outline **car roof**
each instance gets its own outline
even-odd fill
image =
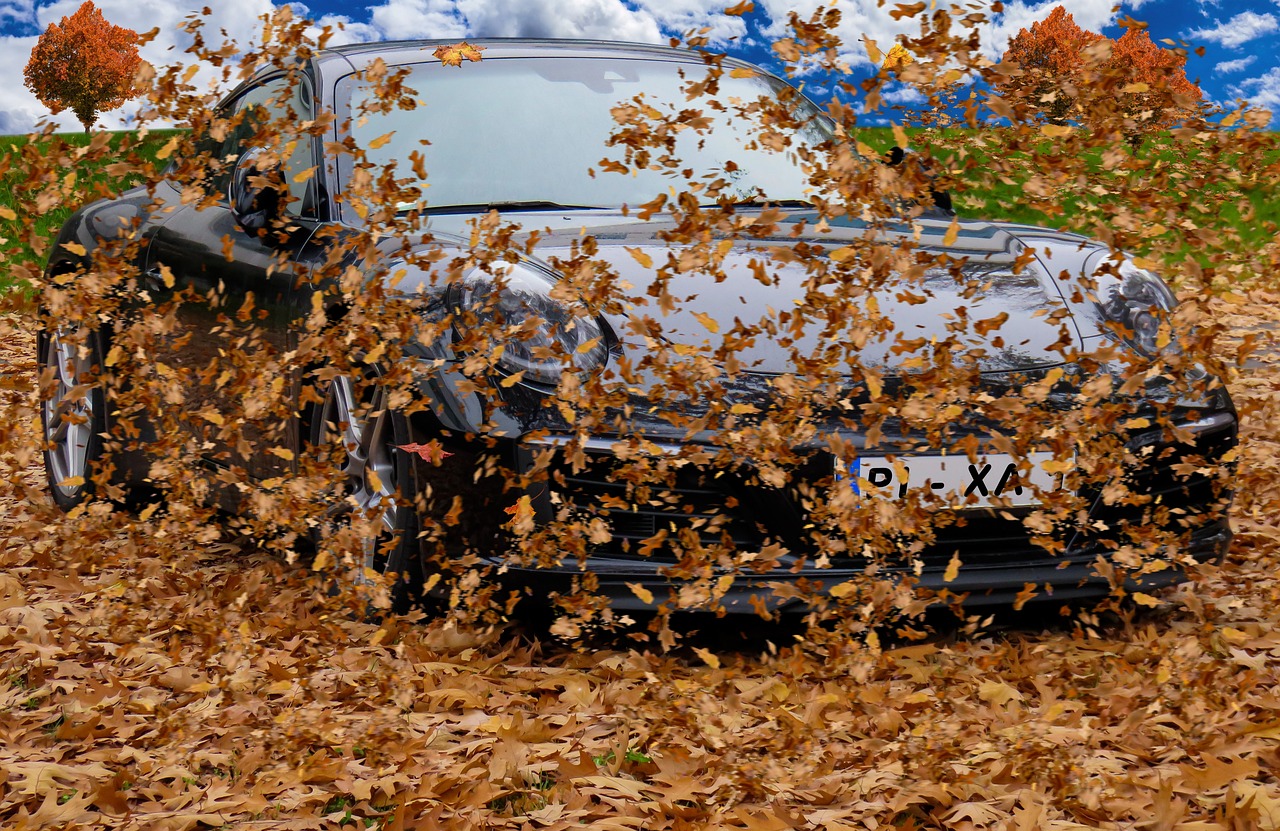
[[[693,49],[652,44],[599,40],[508,38],[476,38],[465,42],[483,49],[484,58],[508,58],[555,57],[669,60],[703,63],[703,53]],[[460,38],[447,39],[387,41],[336,46],[319,51],[312,57],[317,69],[324,75],[342,75],[361,70],[378,58],[390,66],[440,61],[433,53],[439,47],[459,44]],[[724,65],[750,67],[750,63],[731,57],[724,57]]]

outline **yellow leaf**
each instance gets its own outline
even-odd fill
[[[195,76],[199,69],[199,64],[193,64],[187,68],[183,75],[183,83],[189,83]]]
[[[394,135],[394,131],[380,136],[370,141],[367,148],[374,150],[380,149],[388,143]]]
[[[506,377],[499,382],[501,387],[508,388],[515,386],[523,380],[524,372],[523,370]]]
[[[173,274],[170,268],[165,265],[160,265],[160,273],[163,284],[168,288],[173,288],[175,282]]]
[[[1072,468],[1072,462],[1068,460],[1053,459],[1042,462],[1040,466],[1047,472],[1053,474],[1066,473]]]
[[[830,596],[837,598],[843,598],[856,592],[857,587],[855,581],[846,581],[833,586],[829,591]]]
[[[1122,427],[1126,429],[1142,429],[1151,426],[1151,421],[1146,418],[1133,418],[1124,423]]]
[[[709,331],[714,334],[719,332],[719,324],[711,317],[705,313],[701,312],[694,313],[694,315],[701,324]]]
[[[1122,93],[1142,93],[1147,92],[1151,89],[1148,84],[1143,82],[1134,82],[1136,83],[1131,83],[1122,88]]]
[[[873,65],[880,65],[883,59],[883,55],[878,46],[875,40],[864,36],[863,40],[869,59]]]
[[[986,681],[981,684],[978,692],[979,698],[985,702],[1001,706],[1013,700],[1022,700],[1022,695],[1016,689],[1006,683],[995,681]]]
[[[892,131],[895,142],[899,146],[905,148],[909,145],[909,141],[904,129],[900,125],[896,123],[892,125]]]
[[[876,374],[869,371],[865,373],[865,382],[873,400],[881,398],[882,390],[882,379]]]
[[[124,353],[120,346],[116,345],[111,348],[105,360],[105,366],[112,367],[118,364]]]
[[[737,403],[730,406],[730,412],[734,414],[740,414],[755,413],[759,412],[759,408],[751,404]]]
[[[66,250],[78,256],[85,256],[87,252],[84,246],[78,243],[71,242],[69,243],[65,243],[61,246]]]
[[[738,67],[730,71],[730,76],[733,78],[751,78],[755,77],[755,73],[750,69]]]
[[[85,484],[85,480],[83,476],[73,476],[65,479],[58,483],[59,487],[69,488],[72,487],[80,487]]]
[[[719,669],[721,665],[718,657],[709,651],[703,648],[695,647],[693,651],[710,667],[714,669]]]
[[[948,86],[960,80],[963,76],[963,71],[956,69],[951,69],[942,76],[942,84]]]
[[[436,586],[441,581],[441,576],[439,572],[435,572],[423,583],[423,592],[428,592]]]
[[[962,564],[958,552],[954,552],[944,572],[943,580],[948,583],[954,581],[957,577]]]
[[[846,246],[830,251],[829,258],[839,263],[842,263],[856,256],[856,250],[852,247]]]
[[[464,59],[475,62],[482,61],[482,53],[486,47],[472,45],[464,41],[457,44],[439,46],[432,54],[439,59],[444,66],[461,66]]]
[[[4,206],[0,206],[0,219],[12,221],[17,219],[17,215],[11,208]]]
[[[156,158],[160,160],[164,160],[168,158],[178,146],[179,142],[179,137],[174,135],[156,154]]]
[[[1052,138],[1061,138],[1069,136],[1073,129],[1067,125],[1046,124],[1042,126],[1041,131],[1045,136]]]
[[[640,584],[636,583],[626,583],[625,585],[629,588],[634,595],[644,603],[648,605],[653,604],[654,600],[652,592]]]
[[[160,506],[160,502],[151,503],[139,513],[138,518],[144,522],[150,519],[150,518]]]
[[[958,220],[953,218],[944,235],[942,242],[943,246],[950,246],[954,244],[958,236],[959,229]]]
[[[577,347],[575,351],[579,354],[585,354],[594,350],[599,344],[601,338],[597,337],[584,342]]]
[[[293,681],[285,679],[270,684],[266,689],[266,695],[280,695],[288,693],[292,689]]]
[[[858,153],[867,158],[875,158],[880,155],[875,150],[865,143],[861,141],[857,141],[856,146]]]
[[[284,460],[289,461],[293,460],[295,456],[292,450],[286,448],[275,447],[269,448],[268,452]]]
[[[645,268],[652,268],[653,261],[650,255],[645,252],[640,248],[625,247],[625,249],[639,265]]]
[[[312,166],[295,175],[292,179],[294,183],[303,183],[309,180],[314,174],[316,170],[316,166]]]
[[[1140,592],[1135,592],[1130,595],[1136,604],[1148,607],[1155,607],[1160,605],[1160,601],[1156,598],[1148,594]]]
[[[225,423],[223,416],[219,413],[215,411],[205,411],[199,414],[206,420],[216,425],[221,426]]]

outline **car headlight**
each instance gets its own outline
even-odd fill
[[[1177,343],[1170,329],[1172,311],[1178,302],[1172,292],[1159,277],[1135,265],[1127,259],[1120,263],[1118,284],[1099,288],[1096,303],[1104,321],[1116,325],[1105,327],[1147,356],[1153,356]],[[1162,325],[1166,329],[1162,338],[1161,333]]]
[[[603,324],[580,303],[563,300],[553,296],[556,284],[553,278],[530,266],[522,264],[504,265],[497,274],[474,268],[453,288],[455,323],[461,341],[467,341],[465,329],[475,326],[487,340],[501,337],[496,364],[510,374],[523,373],[522,380],[556,386],[565,370],[592,372],[604,367],[608,352]]]

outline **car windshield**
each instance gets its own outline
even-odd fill
[[[461,206],[483,210],[489,206],[523,208],[638,206],[683,183],[688,173],[705,184],[724,179],[720,198],[732,201],[802,200],[812,189],[796,151],[830,139],[830,121],[801,95],[787,95],[789,112],[803,123],[800,127],[761,133],[758,118],[739,111],[763,98],[777,103],[782,81],[742,69],[723,72],[716,95],[688,96],[688,86],[704,79],[708,70],[702,64],[659,60],[551,58],[495,58],[454,68],[429,63],[411,66],[403,84],[414,91],[415,108],[368,112],[373,96],[369,83],[350,75],[339,88],[350,106],[352,136],[374,166],[396,165],[396,175],[422,189],[422,203],[401,205],[440,210]],[[609,171],[601,159],[625,161],[624,147],[607,147],[608,138],[623,129],[615,116],[617,107],[636,106],[641,119],[680,112],[689,125],[677,131],[670,159],[664,149],[653,150],[649,168],[635,174]],[[422,154],[417,166],[411,155]],[[413,172],[427,172],[425,181]]]

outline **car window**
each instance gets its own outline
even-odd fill
[[[231,174],[242,154],[252,146],[253,138],[263,124],[270,123],[300,124],[313,118],[313,102],[309,84],[303,79],[292,84],[287,78],[275,78],[249,89],[222,107],[215,118],[214,125],[197,144],[197,151],[209,158],[210,174],[205,187],[224,201]],[[311,180],[298,175],[315,165],[312,137],[304,133],[293,136],[286,135],[286,152],[284,176],[291,198],[286,210],[293,215],[305,216],[314,214],[316,201]]]

